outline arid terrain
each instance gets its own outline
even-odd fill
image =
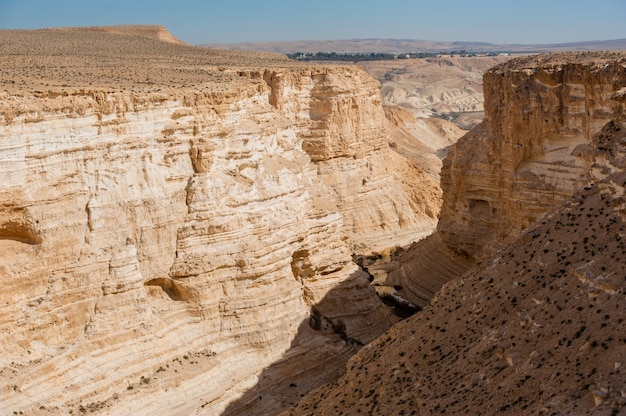
[[[626,413],[626,351],[624,293],[626,269],[623,259],[626,253],[623,242],[626,229],[623,212],[615,212],[614,201],[605,188],[595,186],[579,193],[566,204],[551,212],[538,224],[525,232],[519,239],[482,262],[470,272],[446,285],[423,311],[397,324],[388,332],[363,348],[347,365],[348,373],[339,380],[306,397],[292,414],[301,415],[413,414],[496,415],[546,414],[569,415],[587,414],[616,415]]]
[[[369,73],[381,82],[381,94],[385,104],[400,106],[408,110],[416,116],[424,118],[435,117],[446,119],[453,122],[465,130],[469,130],[477,125],[484,118],[482,79],[483,73],[493,66],[511,59],[511,56],[497,56],[455,57],[444,56],[428,58],[385,61],[370,61],[357,63]]]
[[[519,57],[435,58],[347,65],[300,63],[274,53],[216,50],[185,45],[158,25],[0,31],[0,335],[0,414],[195,415],[483,414],[619,414],[626,411],[625,262],[626,52],[580,52]]]
[[[176,39],[163,28],[154,27],[150,30],[135,26],[118,26],[111,28],[97,28],[75,29],[70,28],[46,29],[34,31],[1,30],[3,42],[0,46],[0,59],[2,59],[0,89],[13,93],[30,94],[44,97],[48,94],[71,94],[76,88],[91,89],[101,89],[105,91],[152,92],[170,89],[199,88],[201,84],[218,86],[222,81],[225,85],[235,80],[235,76],[221,72],[219,66],[233,68],[239,65],[290,65],[286,57],[276,54],[202,49],[189,46]]]
[[[474,414],[555,414],[622,414],[626,409],[626,339],[624,245],[625,218],[624,190],[626,58],[623,53],[571,53],[533,56],[509,61],[485,72],[486,120],[454,145],[444,163],[442,182],[444,201],[437,232],[390,261],[388,284],[403,288],[406,297],[425,310],[400,323],[356,354],[348,363],[347,375],[307,396],[290,414],[299,415],[326,414]]]
[[[509,56],[495,56],[457,57],[444,56],[419,59],[401,59],[390,61],[370,61],[354,63],[363,68],[381,83],[381,95],[387,118],[391,125],[388,131],[392,147],[398,153],[415,162],[438,181],[441,168],[441,161],[445,156],[449,147],[484,118],[482,77],[484,72],[494,65],[513,59]]]

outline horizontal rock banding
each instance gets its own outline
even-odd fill
[[[280,393],[291,399],[336,376],[351,353],[396,322],[391,312],[380,302],[362,270],[351,261],[352,251],[404,244],[434,226],[439,197],[435,192],[429,200],[420,199],[419,188],[401,180],[401,175],[424,176],[423,171],[392,154],[386,143],[378,84],[360,69],[340,67],[309,67],[293,64],[276,55],[204,50],[157,40],[165,34],[151,29],[134,36],[121,30],[3,31],[1,57],[5,90],[0,96],[0,196],[11,203],[0,205],[0,281],[4,287],[0,305],[1,348],[0,373],[2,407],[16,412],[50,414],[87,409],[105,414],[218,413],[254,384],[261,371],[295,345],[296,363],[319,351],[320,363],[335,363],[332,373],[312,360],[310,378],[303,381],[299,390]],[[324,324],[306,333],[313,339],[293,341],[303,323],[308,327],[313,306]],[[282,399],[262,409],[285,407]]]

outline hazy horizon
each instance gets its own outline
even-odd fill
[[[257,1],[249,0],[211,1],[199,2],[187,0],[172,1],[130,1],[112,0],[96,2],[87,2],[76,0],[0,0],[0,29],[31,29],[74,26],[103,26],[125,24],[153,24],[165,26],[173,35],[190,44],[322,40],[380,39],[480,42],[496,44],[549,44],[622,39],[626,38],[626,2],[619,0],[596,0],[591,8],[588,1],[576,0],[531,0],[513,3],[491,0],[470,2],[461,0],[443,2],[400,0],[377,1],[373,0],[318,0],[315,4],[278,0]]]

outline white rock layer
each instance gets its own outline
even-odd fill
[[[50,414],[87,409],[103,414],[217,414],[255,382],[262,369],[281,357],[315,304],[330,298],[321,314],[333,322],[341,322],[348,337],[366,343],[394,322],[367,283],[367,275],[351,262],[352,251],[404,244],[434,228],[438,198],[424,203],[415,187],[399,178],[402,171],[427,179],[423,173],[387,149],[377,83],[358,69],[345,68],[243,72],[241,86],[221,92],[135,95],[118,93],[87,92],[54,99],[3,96],[0,105],[0,295],[0,405],[7,413]],[[331,348],[321,332],[315,348]]]

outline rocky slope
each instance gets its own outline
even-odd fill
[[[560,54],[519,59],[492,69],[485,76],[487,120],[458,143],[447,158],[443,174],[444,204],[437,233],[400,256],[402,281],[420,289],[414,298],[425,299],[442,283],[477,265],[461,277],[446,283],[423,311],[398,324],[350,359],[345,377],[308,395],[290,414],[416,414],[555,414],[620,414],[626,410],[626,337],[624,238],[626,230],[625,182],[626,130],[626,53],[599,53],[595,54]],[[436,260],[452,256],[453,262],[437,269]],[[418,253],[431,253],[427,259]]]
[[[482,75],[490,68],[512,58],[508,56],[485,56],[477,57],[444,56],[428,58],[387,61],[374,61],[358,63],[377,79],[381,82],[381,95],[385,103],[402,106],[410,111],[417,117],[429,117],[435,115],[452,120],[461,113],[477,113],[482,116],[484,99],[482,85]],[[470,123],[468,127],[472,128],[474,123]]]
[[[0,53],[2,88],[0,103],[0,294],[0,407],[6,411],[38,415],[89,412],[101,414],[218,414],[259,380],[262,370],[290,349],[290,371],[305,370],[298,391],[286,389],[270,402],[260,401],[263,411],[273,413],[307,391],[339,375],[345,359],[396,321],[369,286],[368,275],[352,262],[350,255],[408,243],[435,225],[440,198],[429,175],[388,149],[377,82],[358,68],[299,66],[275,55],[206,50],[162,41],[162,30],[141,30],[137,36],[126,26],[121,30],[1,31]],[[297,338],[302,324],[308,335]],[[257,388],[273,391],[272,383]]]
[[[384,109],[388,121],[387,126],[391,147],[395,152],[412,161],[420,167],[439,184],[442,161],[451,145],[467,132],[448,121],[436,117],[417,118],[410,112],[403,107],[386,105]]]

